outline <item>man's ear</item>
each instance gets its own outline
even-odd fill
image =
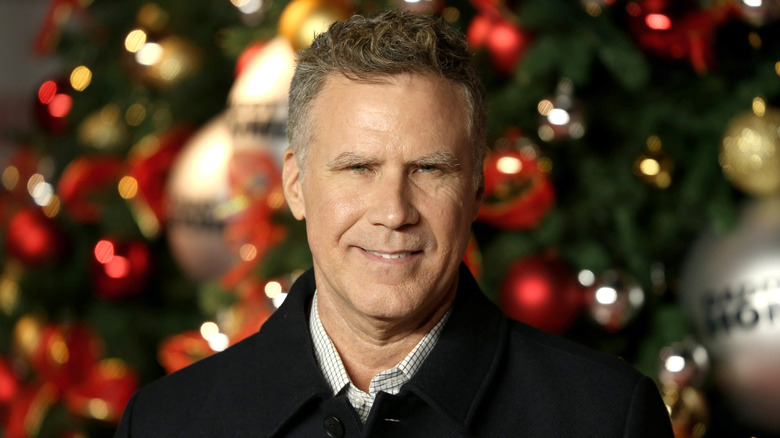
[[[285,198],[294,216],[297,220],[303,220],[305,217],[305,206],[303,193],[301,185],[300,171],[295,154],[290,147],[285,152],[283,158],[283,162],[282,181]]]

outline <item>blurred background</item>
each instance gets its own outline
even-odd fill
[[[489,153],[485,162],[486,196],[465,261],[487,293],[509,316],[625,360],[655,380],[668,406],[677,437],[780,437],[780,27],[780,1],[771,0],[203,0],[196,2],[129,0],[0,0],[0,417],[3,437],[110,437],[129,398],[138,387],[225,348],[256,331],[281,302],[295,277],[312,265],[303,226],[290,216],[280,190],[280,158],[286,144],[287,91],[297,50],[307,47],[313,34],[345,16],[391,8],[436,14],[466,34],[489,91]]]

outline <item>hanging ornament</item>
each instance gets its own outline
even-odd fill
[[[467,30],[466,36],[470,46],[473,50],[485,49],[489,52],[491,61],[496,70],[503,75],[510,75],[521,61],[523,55],[531,45],[532,38],[524,32],[516,25],[500,14],[491,9],[490,11],[481,13],[474,17]]]
[[[150,251],[146,243],[139,241],[129,241],[119,242],[112,239],[102,239],[94,246],[90,262],[90,278],[93,289],[100,298],[111,300],[120,300],[140,294],[146,289],[151,275],[152,263]]]
[[[61,175],[57,188],[57,192],[67,213],[74,219],[83,223],[95,223],[99,221],[102,215],[103,203],[100,198],[116,193],[116,185],[123,170],[124,164],[120,158],[108,156],[82,156],[71,161]]]
[[[586,130],[584,116],[581,103],[574,97],[574,83],[570,80],[564,77],[558,83],[554,96],[544,99],[538,103],[537,108],[540,115],[540,122],[538,130],[538,137],[545,142],[551,142],[569,139],[578,139],[584,136]]]
[[[701,345],[691,340],[683,342],[677,342],[667,346],[662,349],[659,356],[658,379],[662,386],[678,388],[684,388],[689,386],[698,387],[701,385],[707,376],[709,369],[709,357],[705,348]]]
[[[63,134],[68,127],[68,115],[70,114],[73,104],[73,90],[70,84],[70,81],[64,78],[44,81],[38,89],[34,107],[36,119],[42,128],[48,133],[55,135]]]
[[[68,388],[64,394],[64,402],[69,411],[84,418],[91,418],[113,424],[118,424],[127,403],[138,388],[139,380],[136,372],[120,359],[102,359],[83,382],[71,388]]]
[[[713,69],[715,65],[713,42],[716,32],[732,16],[732,7],[716,5],[701,10],[696,0],[643,0],[628,3],[627,8],[630,17],[629,28],[640,46],[651,53],[670,59],[678,60],[687,59],[698,73],[702,74]]]
[[[228,108],[226,118],[234,139],[234,156],[236,160],[241,160],[243,156],[251,157],[258,154],[271,154],[277,164],[281,169],[282,157],[288,146],[286,127],[288,111],[287,96],[295,65],[295,55],[290,44],[285,38],[277,37],[264,45],[262,50],[246,66],[232,87],[228,96]]]
[[[158,351],[158,360],[168,374],[172,373],[192,364],[215,353],[209,346],[208,342],[200,332],[196,331],[187,331],[185,332],[171,336],[163,340]]]
[[[8,254],[27,266],[39,266],[53,264],[63,260],[67,252],[68,245],[67,236],[58,224],[46,216],[38,209],[26,208],[15,213],[8,224],[5,240],[5,247]]]
[[[326,31],[331,24],[337,21],[344,21],[352,15],[351,10],[341,3],[331,0],[293,0],[284,9],[279,19],[278,26],[278,33],[289,41],[296,52],[308,47],[313,40],[315,35]]]
[[[120,194],[129,201],[136,221],[144,235],[149,238],[158,236],[161,226],[166,223],[165,190],[165,185],[174,162],[185,143],[191,138],[195,131],[194,127],[187,125],[179,125],[163,132],[147,135],[132,147],[128,155],[128,169],[126,182],[128,190],[123,193],[120,182]]]
[[[660,139],[656,136],[651,136],[647,141],[647,145],[646,150],[639,154],[634,162],[633,170],[635,175],[645,183],[660,189],[664,189],[670,186],[672,179],[671,175],[674,168],[674,162],[662,148]]]
[[[776,433],[780,432],[780,351],[780,324],[778,317],[780,305],[780,197],[750,199],[740,213],[739,224],[729,233],[704,232],[691,249],[682,271],[680,288],[682,305],[692,322],[698,338],[711,357],[713,381],[731,405],[732,410],[748,424]]]
[[[579,316],[582,309],[584,291],[571,267],[553,254],[543,254],[529,257],[516,261],[511,265],[505,278],[501,285],[499,298],[501,307],[508,316],[543,330],[557,334],[564,334]]]
[[[21,383],[10,359],[6,357],[0,357],[0,412],[2,408],[17,398],[21,388]]]
[[[770,107],[766,107],[762,99],[754,99],[754,111],[743,113],[730,121],[722,141],[719,158],[719,162],[726,178],[736,187],[748,194],[756,196],[765,196],[780,194],[780,110]]]
[[[79,125],[77,133],[77,137],[81,145],[98,150],[115,150],[124,145],[128,137],[127,125],[121,115],[120,108],[115,104],[109,104],[85,117]]]
[[[485,200],[478,214],[478,219],[501,229],[510,230],[523,230],[530,229],[538,225],[552,207],[555,199],[554,189],[546,171],[542,167],[536,148],[529,145],[520,149],[510,148],[497,150],[489,153],[484,164],[485,186]]]
[[[223,234],[226,224],[226,218],[239,207],[231,200],[228,176],[228,168],[233,148],[233,141],[224,116],[217,116],[206,124],[187,141],[172,166],[166,187],[167,240],[174,259],[182,270],[193,279],[204,282],[219,277],[241,260],[239,256],[228,244]]]
[[[706,434],[709,425],[710,413],[709,405],[706,398],[701,391],[693,387],[676,388],[674,387],[666,387],[661,390],[663,400],[669,412],[673,431],[675,438],[703,438]]]
[[[643,306],[645,299],[645,292],[635,278],[627,272],[616,270],[608,270],[603,273],[588,290],[587,299],[589,314],[594,321],[606,331],[612,333],[619,331],[629,324],[637,315]]]
[[[7,412],[3,417],[3,436],[7,438],[26,438],[39,436],[41,425],[58,398],[57,390],[52,384],[33,384],[25,386],[19,391],[19,395],[11,404]]]
[[[52,384],[60,391],[84,381],[92,372],[102,352],[102,346],[99,339],[91,328],[82,323],[47,324],[42,327],[40,337],[32,352],[30,359],[30,364],[41,380]]]

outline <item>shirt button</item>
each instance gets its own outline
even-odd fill
[[[327,416],[324,420],[324,427],[326,432],[329,437],[334,438],[341,438],[344,434],[344,428],[342,423],[337,417],[333,416]]]

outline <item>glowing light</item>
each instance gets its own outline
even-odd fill
[[[645,18],[645,22],[648,27],[655,30],[667,30],[671,28],[672,24],[670,18],[665,15],[661,14],[657,14],[648,14]]]
[[[48,111],[51,116],[57,118],[62,118],[68,115],[71,109],[73,104],[73,100],[69,95],[63,94],[56,94],[48,105]]]
[[[91,82],[92,77],[92,73],[90,69],[85,66],[77,66],[72,72],[70,76],[70,81],[72,88],[78,91],[82,91],[88,87]]]
[[[270,298],[273,299],[282,293],[282,287],[280,283],[276,281],[270,281],[265,285],[264,290],[265,294]]]
[[[659,137],[654,135],[648,137],[646,144],[649,151],[658,151],[661,149],[662,143]]]
[[[53,195],[47,205],[43,206],[43,211],[44,215],[50,218],[54,218],[59,213],[61,204],[60,198],[56,195]]]
[[[105,274],[110,278],[119,279],[124,278],[128,276],[130,272],[130,263],[127,258],[122,256],[115,255],[109,262],[103,264]]]
[[[69,360],[69,350],[66,343],[64,341],[60,336],[56,336],[55,340],[51,344],[49,352],[51,357],[56,363],[61,364],[66,364]]]
[[[8,166],[3,172],[2,177],[2,181],[3,185],[6,189],[10,191],[14,189],[18,183],[20,176],[18,169],[14,166]]]
[[[562,126],[567,124],[570,122],[571,118],[568,112],[562,109],[556,108],[549,111],[547,118],[550,123],[554,125]]]
[[[133,126],[139,126],[143,121],[146,117],[146,110],[142,104],[136,103],[130,106],[127,110],[125,114],[125,119],[128,125]]]
[[[163,55],[164,50],[160,44],[154,43],[145,43],[135,54],[135,58],[138,63],[142,65],[150,66],[155,64],[160,61]]]
[[[450,23],[454,23],[460,19],[460,12],[458,8],[452,7],[447,7],[442,11],[442,16],[446,22]]]
[[[138,191],[138,183],[136,179],[130,176],[124,176],[119,182],[118,187],[118,191],[120,195],[123,199],[132,199],[137,195]]]
[[[127,36],[125,40],[125,49],[131,53],[135,53],[139,51],[146,43],[147,35],[143,30],[137,29],[130,32]]]
[[[231,0],[231,3],[243,13],[248,15],[253,14],[259,12],[262,8],[263,4],[263,0]]]
[[[615,304],[613,303],[617,302],[618,296],[617,292],[614,288],[608,287],[600,287],[596,290],[595,297],[596,301],[601,304],[606,305]]]
[[[5,276],[0,276],[0,307],[7,315],[11,315],[16,309],[18,303],[20,290],[18,283]]]
[[[595,2],[591,1],[586,4],[586,12],[590,15],[594,17],[600,16],[602,12],[602,10],[599,4]]]
[[[114,245],[110,241],[104,240],[100,240],[95,246],[93,252],[97,261],[103,264],[110,262],[114,256]]]
[[[48,206],[53,197],[54,193],[54,189],[52,185],[46,182],[38,182],[33,189],[31,195],[33,199],[36,204],[42,207]]]
[[[272,303],[275,308],[279,308],[282,304],[286,298],[288,294],[283,292],[284,293],[279,293],[279,294],[272,298]]]
[[[766,105],[765,101],[761,98],[757,97],[753,99],[752,106],[752,110],[756,116],[761,117],[765,114],[766,109]]]
[[[216,333],[207,340],[210,348],[215,351],[218,352],[225,350],[229,345],[229,340],[228,336],[223,333]]]
[[[581,270],[578,274],[578,280],[580,284],[586,287],[592,286],[595,282],[595,274],[590,270],[584,269],[586,270]]]
[[[542,116],[546,116],[548,115],[550,111],[554,109],[554,105],[551,100],[545,99],[541,101],[540,101],[537,106],[538,111]]]
[[[108,416],[109,411],[108,406],[105,400],[97,398],[91,398],[88,403],[88,411],[90,416],[96,419],[101,420],[105,420]]]
[[[32,196],[36,186],[40,183],[45,181],[45,180],[42,174],[37,173],[32,175],[29,179],[27,183],[27,189],[28,193]]]
[[[515,174],[519,173],[522,169],[523,165],[521,160],[515,157],[502,157],[497,161],[496,166],[499,171],[505,174]]]
[[[742,0],[743,4],[744,4],[749,7],[761,7],[763,3],[763,1],[761,0]]]
[[[258,252],[256,246],[250,243],[246,243],[240,247],[239,252],[240,258],[245,261],[250,261],[254,260],[257,256]]]
[[[38,97],[40,102],[44,104],[49,104],[53,99],[57,93],[58,87],[54,81],[49,80],[43,83],[40,87],[38,91]]]
[[[209,340],[215,334],[219,333],[219,329],[216,323],[209,321],[202,323],[200,330],[200,334],[205,340]]]
[[[666,359],[664,363],[664,367],[669,371],[675,373],[682,371],[684,368],[686,363],[685,359],[681,356],[677,355],[671,355]]]
[[[642,173],[649,176],[653,176],[658,175],[661,169],[660,164],[658,161],[652,158],[645,158],[639,163],[639,168]]]

